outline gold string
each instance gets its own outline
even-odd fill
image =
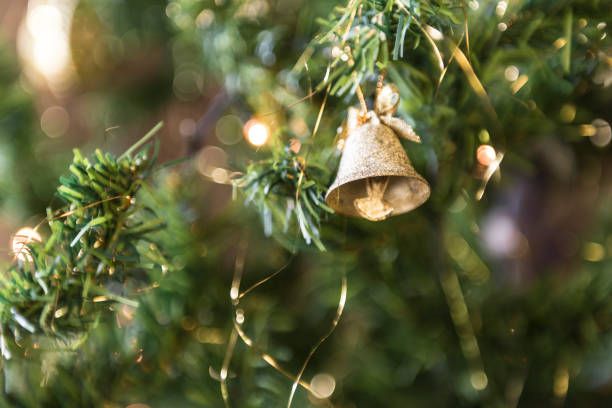
[[[464,72],[471,87],[484,102],[485,106],[496,122],[498,122],[498,116],[486,91],[475,72],[469,60],[457,44],[454,48],[451,54],[451,59],[449,62],[454,58]],[[434,41],[418,19],[413,15],[410,12],[399,0],[394,0],[398,7],[408,14],[411,15],[430,44],[438,62],[441,72],[439,83],[445,75],[446,70],[441,53]],[[467,25],[467,17],[465,20],[465,30],[464,34],[466,38],[466,44],[469,54],[469,33]]]
[[[379,75],[378,78],[376,87],[377,91],[377,93],[381,91],[384,85],[384,80],[386,75],[386,71],[384,68]]]
[[[239,299],[243,298],[244,296],[259,286],[265,283],[279,274],[283,271],[288,267],[295,257],[295,254],[292,254],[292,255],[288,261],[281,267],[277,270],[271,274],[264,278],[254,284],[247,289],[239,293],[238,298]]]
[[[237,340],[237,332],[234,328],[231,333],[228,342],[228,346],[224,358],[222,367],[220,373],[220,382],[221,394],[226,408],[230,408],[231,406],[229,399],[229,394],[227,386],[227,379],[228,375],[229,367],[233,353]]]
[[[295,380],[297,378],[287,370],[272,356],[261,349],[244,331],[239,323],[234,318],[234,330],[245,344],[259,355],[261,359],[285,377],[291,380]],[[316,396],[316,394],[309,384],[303,380],[299,380],[299,385]]]
[[[443,71],[444,69],[444,64],[442,56],[440,51],[434,41],[418,19],[416,18],[400,0],[395,0],[395,4],[402,10],[406,13],[413,18],[419,28],[425,36],[431,47],[437,60],[440,70]]]
[[[240,281],[244,271],[244,266],[246,255],[247,245],[247,241],[242,241],[239,247],[235,262],[234,271],[230,292],[230,296],[234,310],[234,323],[236,318],[236,306],[238,303],[237,296],[239,292]],[[220,374],[220,382],[221,394],[226,408],[230,408],[229,394],[227,388],[227,380],[229,367],[233,354],[237,339],[238,334],[236,329],[233,329],[230,335]]]
[[[483,196],[487,186],[490,180],[499,168],[505,153],[499,152],[496,157],[496,158],[487,168],[483,176],[483,180],[475,196],[476,200],[479,201],[481,200]]]
[[[481,98],[485,106],[497,124],[499,122],[497,114],[487,92],[479,79],[469,61],[461,49],[456,45],[452,54],[462,70],[463,70],[467,78],[469,84],[477,95]]]
[[[121,196],[115,196],[97,201],[84,206],[80,207],[67,211],[61,213],[50,218],[44,218],[32,228],[36,232],[44,223],[61,219],[70,216],[78,211],[94,207],[106,202],[107,202],[123,198],[129,199],[131,197],[127,196],[119,195]],[[22,253],[21,251],[28,249],[23,247],[18,254],[14,254],[16,258],[16,256]],[[58,210],[56,211],[62,211]]]
[[[340,297],[335,316],[329,329],[317,342],[311,349],[301,368],[292,385],[290,396],[287,404],[287,408],[290,408],[298,385],[307,366],[314,354],[321,345],[334,331],[338,324],[343,312],[346,303],[347,291],[347,280],[346,276],[342,276]],[[317,394],[313,394],[317,397]]]
[[[488,382],[477,339],[470,319],[469,312],[457,274],[453,269],[446,269],[440,273],[440,280],[450,313],[452,321],[458,336],[460,347],[464,356],[471,368],[471,377],[472,386],[480,392],[485,388]],[[485,377],[480,384],[474,384],[474,375],[481,375]]]
[[[464,16],[464,33],[466,41],[466,49],[468,57],[468,60],[471,53],[470,50],[470,42],[469,29],[468,18],[468,14],[465,7],[465,2],[462,6],[462,8]]]
[[[354,73],[354,78],[356,86],[356,92],[361,108],[362,112],[362,116],[366,114],[368,110],[365,98],[360,85],[355,74]]]
[[[345,308],[347,295],[347,281],[346,276],[342,276],[342,281],[340,297],[336,312],[330,328],[316,343],[309,352],[297,376],[288,371],[272,356],[259,347],[242,329],[242,321],[237,320],[239,302],[245,295],[274,277],[287,268],[296,255],[291,256],[288,262],[276,271],[240,293],[240,286],[244,270],[247,244],[243,243],[236,258],[230,294],[234,314],[233,319],[233,329],[227,346],[220,377],[221,383],[221,391],[226,407],[230,408],[229,395],[227,389],[227,376],[237,337],[241,340],[245,345],[257,353],[262,360],[282,375],[293,381],[288,406],[290,406],[297,387],[300,386],[319,399],[319,397],[309,384],[301,378],[309,362],[322,343],[333,333],[339,322]],[[321,399],[328,406],[333,406],[327,397]]]
[[[311,138],[313,141],[318,131],[327,102],[328,97],[331,87],[331,83],[329,83],[326,89],[324,98],[320,107],[315,124]],[[307,165],[307,160],[310,152],[309,148],[308,151],[304,155],[303,165],[301,167],[295,195],[296,205],[299,201],[299,196],[301,192],[301,188]]]
[[[440,74],[436,88],[434,95],[434,99],[436,99],[439,90],[443,80],[451,64],[454,59],[455,58],[454,53],[451,53],[449,60],[444,69]],[[460,46],[464,39],[465,35],[462,35],[462,36],[459,41],[457,46]]]
[[[315,95],[321,91],[319,90],[312,90],[306,95],[293,102],[278,109],[261,114],[260,114],[256,116],[262,117],[271,116],[280,113],[284,109],[289,109],[302,103],[309,99],[310,99]]]

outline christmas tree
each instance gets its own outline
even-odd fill
[[[1,180],[2,279],[0,283],[0,345],[2,372],[1,406],[200,407],[422,407],[607,406],[612,398],[612,163],[610,159],[612,48],[607,32],[612,14],[606,1],[272,0],[140,0],[126,2],[94,0],[0,1],[0,165],[6,175]]]

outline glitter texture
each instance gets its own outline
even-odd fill
[[[355,207],[355,200],[368,196],[366,179],[374,177],[389,177],[389,182],[383,198],[393,209],[389,216],[407,212],[423,204],[428,198],[430,194],[430,188],[426,180],[415,171],[411,164],[407,155],[393,130],[377,120],[373,120],[350,131],[346,140],[336,179],[330,187],[326,197],[326,203],[337,212],[345,215],[360,217],[359,213]]]

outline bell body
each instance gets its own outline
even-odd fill
[[[326,203],[340,214],[358,217],[364,217],[360,209],[360,202],[372,195],[372,183],[379,183],[384,180],[384,189],[381,193],[382,205],[389,207],[390,211],[378,218],[370,217],[365,217],[372,220],[378,220],[410,211],[424,203],[430,195],[430,188],[426,180],[414,170],[405,151],[393,130],[383,124],[370,122],[362,125],[351,131],[346,139],[336,178],[330,187],[326,196]]]

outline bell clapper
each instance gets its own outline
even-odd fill
[[[371,221],[380,221],[385,219],[392,215],[393,211],[393,207],[383,198],[389,182],[390,177],[370,177],[365,180],[367,196],[365,197],[354,199],[354,205],[358,213],[365,218]]]

